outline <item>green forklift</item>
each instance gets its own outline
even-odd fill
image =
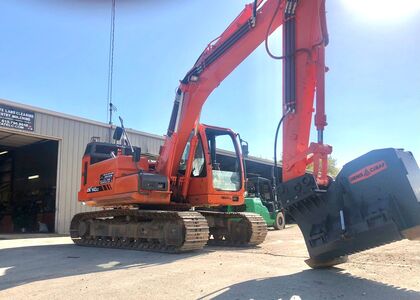
[[[262,216],[266,222],[268,227],[272,227],[277,230],[281,230],[285,228],[286,220],[284,211],[275,200],[272,185],[269,179],[258,176],[254,176],[247,179],[247,194],[244,205],[238,206],[227,206],[227,212],[251,212],[256,213]]]

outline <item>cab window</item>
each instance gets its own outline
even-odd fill
[[[205,177],[206,175],[205,161],[205,157],[202,143],[200,138],[199,137],[192,165],[192,172],[191,176],[194,177]]]
[[[232,136],[228,132],[219,130],[207,129],[206,131],[211,160],[211,164],[213,181],[213,186],[216,190],[227,191],[239,191],[241,188],[241,168],[239,154],[236,150],[234,140]],[[222,156],[222,154],[229,154],[226,156]]]

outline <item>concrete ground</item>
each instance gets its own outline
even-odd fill
[[[73,245],[68,237],[52,237],[0,240],[0,299],[94,299],[98,298],[145,299],[420,299],[420,242],[402,241],[351,256],[349,262],[328,270],[310,270],[303,261],[307,258],[306,248],[299,230],[296,226],[290,226],[284,231],[270,231],[266,241],[259,248],[243,249],[208,247],[201,251],[182,255],[152,253],[122,250],[86,248]]]

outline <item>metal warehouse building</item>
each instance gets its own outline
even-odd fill
[[[81,175],[81,160],[87,143],[94,137],[103,141],[108,141],[109,125],[102,123],[0,99],[0,233],[23,232],[33,232],[38,230],[39,222],[46,225],[49,232],[67,233],[72,216],[78,212],[86,211],[90,208],[81,205],[77,200],[77,192],[79,188]],[[163,142],[163,137],[128,129],[128,135],[134,145],[141,147],[143,153],[157,154],[160,146]]]
[[[107,124],[0,99],[0,234],[19,232],[55,232],[61,234],[65,234],[69,232],[70,221],[74,214],[92,209],[84,206],[77,201],[77,193],[79,189],[81,174],[81,161],[86,145],[92,139],[103,141],[108,141],[110,132]],[[128,129],[129,138],[133,145],[141,147],[143,153],[157,155],[160,147],[163,143],[163,137],[134,130]],[[269,178],[271,177],[272,161],[250,157],[246,162],[248,171]],[[226,160],[233,159],[232,154],[221,154]]]

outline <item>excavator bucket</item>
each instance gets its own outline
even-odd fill
[[[333,182],[325,190],[318,187],[313,176],[308,174],[290,181],[281,185],[279,191],[279,198],[286,210],[295,220],[303,234],[310,257],[306,262],[310,266],[315,268],[332,266],[347,261],[347,255],[406,238],[412,240],[420,240],[420,170],[412,154],[400,149],[387,148],[370,152],[346,164]]]

